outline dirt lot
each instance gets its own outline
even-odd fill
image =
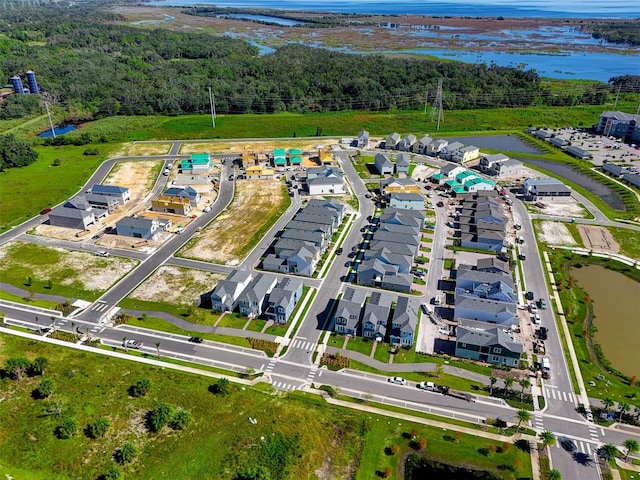
[[[298,148],[304,151],[313,151],[317,150],[316,146],[321,145],[327,147],[336,143],[336,139],[330,139],[319,137],[318,139],[292,140],[279,140],[259,141],[261,140],[206,142],[184,142],[179,154],[203,153],[215,153],[222,154],[232,152],[236,153],[245,151],[264,152],[271,152],[276,148]]]
[[[577,246],[577,243],[566,226],[562,223],[550,221],[544,221],[537,225],[536,227],[538,239],[543,242],[549,245],[562,246]]]
[[[30,275],[35,279],[45,279],[50,278],[55,283],[84,290],[106,290],[117,280],[132,270],[138,262],[134,260],[117,257],[104,258],[95,256],[91,253],[43,246],[18,242],[10,242],[0,247],[0,262],[2,266],[0,273],[17,268],[34,272]],[[108,276],[104,273],[108,271]]]
[[[528,203],[528,209],[533,213],[537,213],[546,215],[570,217],[580,218],[584,218],[588,216],[586,209],[575,200],[572,198],[565,202],[560,202],[554,203],[552,202],[544,203],[545,207],[541,209],[532,203]]]
[[[123,147],[126,153],[122,154],[122,156],[134,156],[157,155],[164,155],[168,154],[172,145],[171,143],[135,143],[131,144],[125,144]]]
[[[586,225],[578,225],[578,230],[585,246],[585,248],[610,252],[613,253],[619,253],[620,249],[619,245],[613,238],[609,230],[603,227]]]
[[[251,242],[252,238],[269,219],[276,215],[286,191],[283,187],[283,183],[277,180],[252,180],[236,182],[236,195],[230,207],[191,241],[187,245],[180,253],[184,257],[228,265],[236,265],[240,263],[246,245]]]
[[[223,274],[212,273],[196,270],[166,265],[159,268],[130,295],[131,298],[147,301],[174,304],[193,304],[194,299],[199,299],[201,294],[211,291],[220,279],[226,278]]]

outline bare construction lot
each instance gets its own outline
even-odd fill
[[[549,245],[558,246],[565,246],[570,247],[577,246],[577,243],[567,227],[563,223],[550,221],[542,221],[536,228],[536,232],[539,240]]]
[[[621,247],[614,239],[610,231],[606,228],[597,226],[583,225],[578,225],[578,230],[585,246],[585,248],[615,253],[619,253]]]
[[[184,257],[221,264],[238,265],[251,248],[260,240],[260,233],[264,234],[266,229],[285,211],[290,202],[284,183],[278,180],[253,180],[251,181],[237,181],[236,186],[236,194],[228,209],[221,213],[217,218],[190,241],[179,254]]]

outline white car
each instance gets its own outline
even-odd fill
[[[102,257],[108,257],[110,256],[109,252],[100,250],[95,252],[95,256]]]
[[[535,303],[530,303],[529,306],[529,311],[532,313],[536,313],[537,311],[537,305],[536,307]]]
[[[394,377],[390,377],[388,378],[388,382],[393,384],[400,385],[404,385],[406,384],[406,380],[404,378],[395,376]]]
[[[417,384],[417,388],[429,391],[434,391],[435,389],[435,384],[432,382],[424,382],[424,381]]]

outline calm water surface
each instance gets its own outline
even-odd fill
[[[578,285],[592,298],[595,318],[594,323],[597,328],[595,339],[601,346],[605,357],[610,361],[614,368],[627,375],[640,377],[640,356],[638,348],[640,344],[640,283],[634,281],[622,274],[598,265],[590,265],[580,268],[571,268],[571,274],[576,280]]]

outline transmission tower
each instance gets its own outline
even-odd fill
[[[438,79],[438,84],[436,96],[431,110],[431,121],[437,118],[437,130],[439,130],[440,123],[443,119],[442,92],[442,79]]]

